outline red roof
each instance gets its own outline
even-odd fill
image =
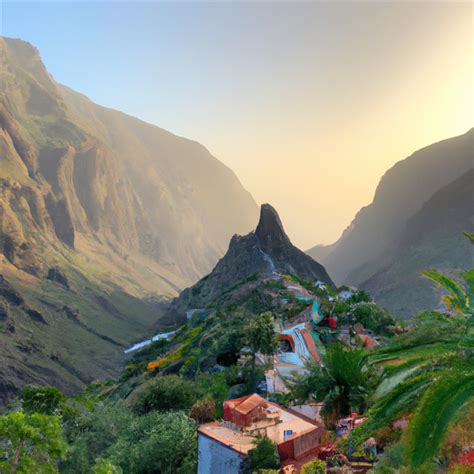
[[[245,415],[251,412],[251,411],[259,406],[266,406],[267,404],[266,400],[256,394],[252,394],[244,399],[243,401],[234,406],[235,410]]]

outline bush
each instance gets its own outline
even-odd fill
[[[119,466],[128,474],[162,473],[167,474],[189,474],[197,471],[197,435],[195,423],[182,412],[170,412],[166,413],[153,412],[136,417],[123,433],[117,441],[107,452],[108,457],[114,464]]]
[[[40,387],[32,385],[24,387],[20,394],[20,399],[23,410],[27,413],[40,413],[46,415],[59,415],[62,413],[65,398],[61,391],[53,387]]]
[[[198,400],[191,408],[188,416],[199,424],[207,422],[214,419],[215,415],[215,404],[214,400],[206,399],[202,400]]]
[[[361,303],[352,308],[349,314],[352,323],[360,323],[367,329],[371,330],[378,334],[389,334],[388,327],[396,325],[396,321],[386,309],[380,307],[373,303]]]
[[[156,410],[162,411],[175,410],[189,410],[192,406],[203,394],[202,389],[192,381],[173,375],[168,376],[158,376],[154,382],[148,387],[144,391],[140,396],[134,406],[135,411],[140,414],[144,414]]]
[[[244,471],[248,473],[252,473],[259,470],[266,469],[279,469],[280,465],[280,459],[276,445],[268,438],[257,438],[256,447],[248,452],[247,463]]]
[[[96,403],[90,410],[78,407],[76,415],[63,422],[63,431],[69,444],[67,460],[61,463],[60,469],[62,473],[90,472],[97,459],[102,457],[108,448],[117,441],[132,423],[136,416],[124,402],[121,400],[114,403],[109,401]]]
[[[326,472],[326,463],[323,461],[319,459],[315,459],[310,462],[302,466],[301,474],[325,474]]]

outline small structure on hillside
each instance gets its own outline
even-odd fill
[[[255,447],[255,437],[260,436],[267,437],[276,444],[282,462],[305,458],[316,452],[324,429],[321,423],[302,414],[268,401],[256,394],[225,401],[223,405],[224,409],[224,420],[220,422],[214,422],[201,425],[198,430],[198,474],[213,474],[217,473],[236,474],[240,472],[241,465],[250,450]]]

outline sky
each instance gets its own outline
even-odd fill
[[[269,202],[277,209],[292,241],[303,249],[335,241],[360,208],[370,203],[382,174],[393,164],[431,143],[466,132],[473,124],[473,7],[471,3],[431,2],[236,3],[80,2],[1,2],[1,35],[28,40],[38,48],[45,64],[54,78],[104,106],[112,107],[204,144],[211,153],[233,170],[258,203]]]

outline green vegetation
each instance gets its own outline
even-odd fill
[[[61,429],[58,416],[52,415],[44,415],[39,413],[27,414],[19,410],[0,417],[0,450],[5,454],[0,461],[0,471],[6,473],[53,473],[58,471],[54,464],[65,455],[66,445],[61,436]]]
[[[390,335],[392,332],[392,328],[396,326],[396,321],[386,309],[380,307],[373,303],[363,302],[358,302],[348,310],[346,315],[342,317],[341,321],[342,323],[347,322],[351,324],[351,325],[360,324],[366,329],[370,330],[377,334],[386,335]]]
[[[302,466],[301,474],[325,474],[326,472],[326,464],[323,460],[316,459]]]
[[[279,281],[264,282],[249,278],[234,292],[226,294],[215,307],[208,307],[181,327],[169,341],[158,341],[133,357],[118,383],[94,383],[78,397],[65,397],[58,389],[29,386],[24,389],[10,412],[2,417],[1,446],[11,451],[2,466],[5,472],[24,472],[32,465],[40,472],[148,473],[188,473],[196,471],[197,441],[196,425],[222,418],[222,401],[255,392],[267,366],[256,354],[271,356],[278,351],[276,329],[280,323],[307,310],[308,302],[299,300]],[[462,273],[462,281],[430,270],[429,277],[447,291],[449,313],[425,311],[403,326],[398,325],[388,312],[370,301],[370,295],[358,291],[345,301],[330,297],[329,291],[319,289],[318,299],[324,313],[338,315],[338,323],[354,327],[357,323],[381,336],[381,346],[365,350],[346,340],[342,342],[333,337],[323,341],[322,333],[335,329],[320,327],[318,345],[323,364],[309,362],[306,373],[287,380],[290,394],[273,394],[282,404],[323,402],[322,416],[326,426],[325,442],[333,441],[338,420],[357,412],[367,419],[337,443],[340,453],[327,459],[328,465],[342,466],[349,461],[342,455],[377,458],[364,444],[372,437],[385,454],[374,466],[374,472],[380,474],[398,472],[405,474],[445,472],[463,472],[457,459],[463,454],[462,448],[473,443],[471,431],[474,413],[474,329],[472,323],[474,270]],[[245,463],[245,473],[271,472],[280,466],[276,446],[267,438],[258,438]],[[40,421],[48,427],[46,436],[16,436],[22,425],[25,433],[32,433]],[[324,472],[325,462],[314,461],[305,466],[302,472]],[[17,450],[24,441],[29,448]],[[304,282],[308,288],[315,288],[312,282]]]
[[[361,413],[365,412],[369,404],[370,398],[378,380],[377,376],[372,368],[367,362],[367,355],[364,350],[358,349],[349,350],[339,343],[334,343],[329,346],[323,360],[323,365],[313,362],[308,364],[308,374],[304,376],[297,376],[294,380],[289,382],[291,387],[291,395],[297,402],[304,402],[308,400],[324,402],[324,407],[321,413],[324,418],[326,426],[333,428],[338,418],[348,416],[354,411]]]
[[[162,411],[175,410],[189,410],[193,405],[203,394],[202,390],[191,381],[174,375],[156,377],[152,384],[148,385],[142,393],[140,393],[137,401],[134,406],[135,411],[140,414],[144,414],[156,410]]]
[[[256,438],[256,447],[248,452],[248,456],[244,470],[245,473],[252,473],[267,469],[278,469],[280,466],[280,460],[276,446],[272,441],[264,437]]]

